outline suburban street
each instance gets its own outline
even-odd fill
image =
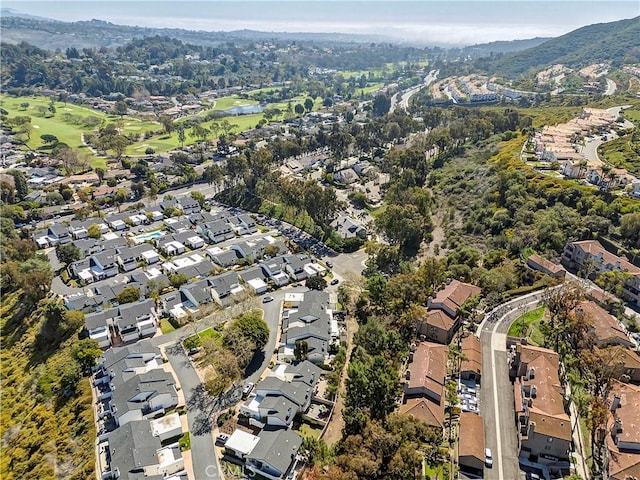
[[[614,94],[617,88],[617,86],[615,82],[609,78],[607,76],[606,80],[607,84],[607,88],[603,95],[610,96]]]
[[[485,478],[498,480],[524,478],[524,473],[520,472],[518,461],[518,448],[515,418],[513,386],[508,375],[506,340],[510,324],[522,314],[537,307],[543,295],[541,291],[523,296],[501,305],[487,314],[477,333],[482,341],[483,365],[482,387],[480,393],[480,399],[485,428],[485,445],[492,450],[494,459],[493,469],[485,469]],[[494,314],[498,321],[492,322],[488,320]]]

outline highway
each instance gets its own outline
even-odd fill
[[[396,107],[398,107],[404,110],[408,110],[408,103],[410,98],[416,93],[433,82],[437,77],[439,71],[431,70],[428,75],[424,78],[424,82],[421,84],[410,88],[402,93],[398,92],[392,96],[391,103],[390,111],[394,111]],[[397,100],[400,95],[400,101]]]

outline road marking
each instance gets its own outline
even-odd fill
[[[494,459],[497,461],[499,477],[500,479],[504,478],[502,460],[500,421],[500,413],[498,401],[496,364],[495,359],[495,353],[497,350],[497,346],[493,346],[498,343],[496,336],[498,327],[508,315],[515,311],[518,311],[521,307],[527,307],[538,304],[539,301],[536,297],[536,299],[523,304],[515,305],[508,311],[503,314],[495,323],[491,333],[491,361],[493,385],[494,408],[495,416],[496,437],[497,447],[497,456],[494,455]],[[522,310],[530,311],[525,308]]]
[[[497,456],[493,456],[497,461],[499,477],[500,479],[504,478],[503,472],[501,444],[500,425],[500,414],[498,402],[496,363],[495,360],[495,353],[496,349],[494,348],[495,334],[498,326],[504,317],[504,315],[494,326],[491,336],[491,361],[493,385],[494,408],[496,432],[497,452]]]

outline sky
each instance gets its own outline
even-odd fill
[[[636,0],[510,0],[506,1],[480,0],[263,0],[254,1],[234,0],[201,0],[197,1],[141,0],[130,1],[90,0],[3,0],[2,7],[14,9],[24,13],[66,21],[98,19],[118,24],[157,27],[183,28],[192,30],[225,31],[248,29],[272,32],[327,32],[379,34],[421,44],[438,44],[465,45],[495,41],[558,36],[585,25],[614,21],[640,15],[640,2]]]

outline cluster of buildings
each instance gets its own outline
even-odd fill
[[[551,350],[527,345],[517,345],[511,363],[511,376],[515,378],[514,385],[515,411],[520,455],[532,462],[547,465],[550,472],[556,476],[561,476],[570,470],[569,460],[572,449],[572,423],[569,414],[568,400],[565,396],[565,388],[560,379],[560,363],[558,354]]]
[[[627,302],[640,306],[640,268],[624,258],[611,253],[604,248],[601,243],[595,240],[580,241],[568,242],[565,246],[561,257],[561,261],[564,266],[573,271],[583,271],[589,279],[593,279],[598,275],[610,271],[625,272],[628,276],[622,287],[622,296]]]
[[[514,379],[515,417],[521,459],[541,465],[553,476],[569,473],[575,425],[570,416],[570,398],[563,377],[563,370],[557,353],[548,349],[522,344],[515,344],[510,347],[510,376]],[[619,480],[635,479],[640,473],[640,443],[638,411],[640,404],[640,358],[636,351],[637,343],[622,324],[598,303],[602,300],[596,295],[591,299],[582,300],[571,313],[587,326],[585,332],[592,348],[608,351],[615,379],[611,392],[606,400],[609,411],[607,422],[598,429],[598,441],[606,442],[606,451],[608,478]],[[581,270],[591,278],[608,271],[626,272],[628,276],[623,288],[623,297],[629,302],[638,304],[640,269],[626,260],[610,253],[596,240],[568,242],[562,256],[562,264],[571,271]],[[564,276],[564,268],[534,257],[532,267],[559,278]]]
[[[522,95],[510,89],[500,87],[490,82],[487,77],[475,75],[470,75],[462,77],[450,77],[439,81],[433,84],[430,88],[433,104],[448,104],[452,103],[459,104],[470,104],[493,103],[498,101],[503,97],[514,100],[518,98]]]
[[[460,404],[455,406],[460,413],[460,423],[458,459],[461,470],[473,475],[482,475],[485,467],[484,436],[483,420],[479,414],[477,391],[482,375],[482,350],[479,338],[473,335],[459,337],[459,349],[463,354],[456,365],[450,364],[449,353],[449,346],[461,325],[460,309],[465,302],[480,293],[480,287],[453,280],[440,289],[429,302],[425,317],[417,323],[417,333],[421,340],[418,344],[412,345],[404,374],[402,402],[400,408],[401,413],[409,415],[437,429],[444,430],[445,424],[446,392],[449,371],[453,371],[457,378]]]
[[[584,138],[593,135],[607,134],[616,123],[617,118],[606,110],[590,108],[585,108],[580,116],[565,123],[553,126],[546,126],[540,131],[536,132],[533,138],[533,152],[537,160],[544,162],[558,162],[560,173],[568,178],[583,179],[596,186],[608,189],[618,189],[639,181],[624,169],[618,168],[604,168],[602,161],[588,160],[582,151],[583,147],[578,142]]]
[[[168,365],[163,361],[160,350],[145,340],[134,345],[106,350],[95,367],[92,378],[97,400],[95,414],[98,426],[97,455],[99,474],[103,479],[128,479],[179,480],[185,473],[184,461],[178,440],[183,434],[182,422],[178,413],[172,410],[184,404],[184,397],[178,391],[174,377]]]
[[[288,363],[278,363],[256,386],[254,391],[240,408],[241,421],[246,422],[247,428],[238,428],[229,436],[224,445],[225,458],[235,463],[241,463],[245,469],[268,479],[288,478],[297,464],[299,450],[302,444],[302,437],[292,430],[294,420],[307,420],[324,427],[334,404],[318,396],[322,370],[311,362],[306,360],[294,364]]]
[[[202,306],[214,303],[225,308],[242,294],[262,294],[268,290],[326,273],[326,268],[305,254],[291,254],[284,243],[268,234],[260,235],[255,221],[251,216],[222,209],[212,212],[202,211],[199,204],[190,198],[164,201],[155,209],[107,214],[103,217],[55,224],[34,234],[34,239],[42,248],[62,244],[73,244],[80,251],[82,259],[67,266],[67,275],[83,288],[64,297],[67,308],[84,312],[89,336],[104,348],[134,341],[156,333],[159,318],[165,316],[179,320],[186,316],[197,313]],[[139,301],[122,304],[118,303],[124,290],[138,290]],[[182,215],[164,218],[163,211],[179,209]]]

